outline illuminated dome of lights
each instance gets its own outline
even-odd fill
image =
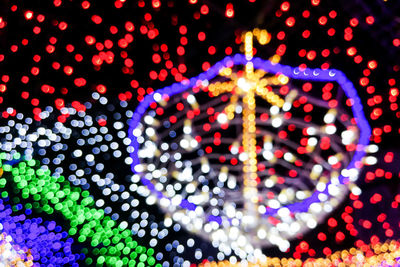
[[[350,187],[357,195],[360,189],[353,184],[357,179],[370,132],[369,126],[362,112],[362,107],[353,87],[340,72],[329,70],[294,69],[259,59],[246,62],[245,57],[238,55],[232,58],[226,58],[223,63],[190,81],[159,90],[145,99],[134,114],[131,122],[133,170],[138,174],[132,177],[134,182],[141,180],[148,190],[143,191],[143,195],[153,194],[147,198],[149,203],[157,202],[168,215],[164,224],[172,224],[172,220],[179,222],[186,229],[207,239],[227,255],[234,253],[245,259],[248,253],[261,255],[261,248],[274,243],[283,253],[291,246],[288,240],[305,231],[313,228],[343,200]],[[339,106],[346,94],[351,96],[362,134],[357,126],[354,117],[348,114],[345,107]],[[243,61],[261,68],[251,73],[233,70]],[[301,90],[289,83],[289,77],[306,80],[297,85]],[[327,94],[334,99],[329,102],[322,102]],[[141,115],[141,121],[135,120]],[[332,82],[337,82],[336,89]]]
[[[308,0],[295,1],[279,0],[210,1],[206,0],[120,0],[104,1],[82,0],[24,1],[1,1],[0,24],[0,266],[148,266],[167,267],[255,266],[400,265],[400,152],[399,139],[400,2],[393,0],[348,1]]]

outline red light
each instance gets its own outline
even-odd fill
[[[318,239],[321,241],[325,241],[327,238],[325,234],[321,232],[318,234]]]
[[[343,241],[345,238],[345,236],[343,232],[339,231],[338,233],[337,231],[336,237],[336,241],[339,242]]]
[[[333,228],[337,226],[337,222],[334,218],[330,218],[328,221],[328,225]]]
[[[286,21],[286,25],[289,27],[293,27],[295,24],[295,18],[293,17],[289,17]]]
[[[209,13],[209,9],[207,5],[202,5],[200,10],[201,14],[205,15]]]
[[[368,63],[368,67],[371,69],[375,69],[377,66],[377,62],[373,60],[374,61],[369,61]]]
[[[83,78],[76,78],[74,81],[75,85],[78,87],[82,87],[86,85],[86,80]]]
[[[302,16],[305,18],[309,18],[310,16],[310,12],[308,10],[304,10],[306,11],[303,11]]]
[[[284,54],[286,50],[286,45],[282,44],[277,48],[276,54],[278,54],[280,56],[284,55]],[[253,52],[254,54],[254,51]]]
[[[153,0],[152,2],[152,6],[155,8],[159,8],[161,6],[161,2],[158,0]]]
[[[356,27],[357,26],[359,22],[358,19],[354,18],[353,17],[350,21],[350,25],[353,27]]]
[[[39,34],[41,32],[41,28],[36,26],[33,28],[33,32],[36,34]]]
[[[331,36],[335,35],[336,31],[334,28],[330,28],[327,33],[328,33],[329,36]]]
[[[96,42],[96,40],[93,36],[89,36],[89,35],[85,37],[85,40],[87,44],[92,45]]]
[[[333,19],[337,16],[337,12],[333,10],[329,13],[329,17]]]
[[[206,37],[206,34],[204,32],[200,32],[199,31],[198,38],[200,41],[204,41]]]
[[[394,155],[392,152],[389,152],[385,155],[384,160],[386,163],[391,163],[393,161]]]
[[[33,17],[33,12],[31,11],[26,11],[25,13],[25,17],[27,20],[31,20]]]
[[[309,38],[310,34],[310,31],[309,30],[305,30],[302,34],[303,38]]]
[[[101,17],[97,15],[93,15],[91,19],[92,19],[92,21],[96,24],[100,24],[102,22],[102,18]]]
[[[285,37],[285,32],[281,31],[277,34],[277,38],[280,40],[283,40]]]
[[[129,32],[135,31],[134,30],[135,28],[133,23],[129,21],[125,23],[125,29]]]
[[[216,48],[214,46],[210,46],[208,49],[208,53],[211,55],[214,55],[216,52]]]
[[[59,29],[61,30],[65,30],[67,28],[68,24],[65,22],[60,22],[59,25]]]
[[[323,253],[328,256],[329,255],[333,254],[332,253],[331,249],[327,247],[326,246],[323,250]]]
[[[151,21],[152,19],[152,15],[150,13],[146,13],[144,16],[144,19],[147,21]]]
[[[177,54],[181,56],[185,54],[185,50],[183,46],[179,46],[177,49]]]
[[[330,51],[328,49],[324,49],[321,54],[322,54],[323,57],[328,57],[330,55]]]
[[[347,53],[349,56],[353,56],[357,53],[357,49],[355,47],[351,47],[347,49]]]
[[[71,75],[73,72],[73,68],[70,66],[65,66],[64,69],[65,74],[67,75]]]
[[[397,97],[399,94],[399,90],[396,88],[392,88],[390,91],[391,96]]]
[[[355,63],[359,64],[360,63],[361,63],[363,59],[362,56],[358,55],[354,58]]]
[[[234,12],[233,5],[232,3],[228,3],[226,7],[226,8],[225,16],[229,18],[235,17],[234,16]]]
[[[90,6],[90,2],[86,1],[83,1],[82,4],[82,8],[84,9],[88,9]]]
[[[290,7],[290,3],[288,2],[283,2],[281,5],[281,10],[284,11],[288,11]]]
[[[308,52],[307,55],[307,59],[311,61],[315,59],[316,55],[316,52],[313,50],[312,50]]]
[[[180,34],[185,35],[187,32],[187,27],[183,25],[179,27],[179,30]]]
[[[210,67],[210,63],[208,62],[204,62],[202,65],[202,69],[205,71],[207,71]]]
[[[323,16],[321,17],[320,17],[318,21],[320,25],[326,25],[327,21],[328,21],[327,18],[328,17]]]
[[[366,77],[364,77],[360,79],[360,85],[365,86],[367,86],[369,83],[369,79]]]
[[[314,6],[318,6],[320,4],[320,0],[311,0],[312,5]]]
[[[371,25],[373,24],[375,20],[373,16],[369,16],[366,18],[366,22]]]

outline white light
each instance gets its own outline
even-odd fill
[[[137,137],[141,136],[142,132],[139,128],[135,128],[137,129],[134,129],[132,133],[133,133],[133,135]]]
[[[264,205],[260,205],[258,208],[258,212],[261,214],[264,214],[266,211],[266,207]]]
[[[189,96],[188,94],[187,101],[189,104],[193,104],[197,101],[196,100],[194,96],[190,94]]]
[[[157,198],[155,196],[151,195],[147,197],[146,200],[146,204],[150,205],[154,205],[156,202]]]
[[[73,154],[75,157],[81,157],[82,155],[82,150],[78,149],[74,151]]]
[[[192,132],[192,128],[190,126],[186,126],[183,128],[183,132],[186,134],[191,134]]]
[[[190,141],[190,145],[192,148],[196,148],[198,145],[198,144],[197,140],[193,139]]]
[[[289,162],[290,162],[294,161],[294,157],[292,153],[288,152],[284,154],[284,159]]]
[[[315,219],[311,218],[309,219],[308,219],[306,224],[308,225],[306,226],[312,229],[316,227],[317,225],[317,223]]]
[[[153,96],[154,100],[158,102],[162,100],[162,95],[158,93],[155,93]]]
[[[247,153],[243,152],[244,153],[240,153],[239,156],[239,160],[243,162],[247,160],[249,158]]]
[[[351,144],[354,138],[355,134],[353,131],[349,130],[346,130],[341,133],[342,141],[342,143],[345,145]]]
[[[207,164],[202,164],[201,166],[201,170],[203,173],[207,173],[210,172],[210,166]]]
[[[326,186],[326,184],[322,182],[318,182],[317,186],[316,187],[317,191],[320,191],[321,192],[325,190]]]
[[[292,223],[291,223],[290,227],[290,231],[294,233],[298,232],[300,229],[300,224],[298,222],[294,222]]]
[[[278,213],[279,216],[283,218],[289,216],[290,214],[290,210],[287,208],[283,208],[279,209],[277,213]]]
[[[279,117],[277,117],[271,120],[273,121],[271,123],[274,128],[277,128],[281,126],[283,122],[281,118]]]
[[[166,227],[170,227],[172,224],[172,219],[168,217],[166,219],[165,217],[164,224]]]
[[[328,162],[330,165],[334,165],[338,163],[339,161],[337,157],[335,156],[331,156],[328,158]]]
[[[87,162],[93,162],[94,160],[94,156],[92,154],[88,154],[85,158]]]
[[[228,122],[228,118],[226,114],[224,113],[220,113],[217,118],[217,120],[220,124],[224,124]]]
[[[230,149],[230,152],[235,155],[236,154],[239,152],[238,146],[236,145],[232,145]]]
[[[237,82],[237,84],[243,91],[248,92],[250,90],[251,86],[246,80],[245,78],[239,78]]]
[[[368,165],[375,165],[377,162],[377,158],[373,156],[369,156],[365,158],[365,164]]]
[[[335,196],[337,196],[340,192],[339,187],[335,185],[331,184],[328,187],[328,191],[330,195]]]
[[[351,191],[354,195],[358,195],[357,196],[361,194],[362,192],[360,188],[356,186],[354,186],[351,190]]]
[[[279,112],[279,107],[274,105],[270,108],[270,111],[271,115],[277,115]]]
[[[336,132],[336,128],[335,125],[331,124],[330,124],[326,126],[325,131],[327,134],[331,135],[335,133]]]
[[[312,171],[317,173],[321,173],[323,169],[323,167],[321,165],[317,164],[315,166],[314,164]]]
[[[274,158],[274,154],[270,151],[265,151],[263,152],[263,156],[267,161],[268,159],[268,161],[273,159]]]
[[[367,148],[367,152],[371,153],[375,153],[378,152],[379,148],[377,145],[373,144],[371,146],[370,144]]]
[[[147,134],[150,138],[151,137],[155,135],[155,130],[152,128],[150,127],[146,129],[146,136]]]
[[[269,206],[274,209],[277,209],[281,206],[279,201],[278,201],[274,199],[270,200],[269,199],[268,204]]]
[[[270,179],[266,179],[265,182],[265,186],[268,188],[272,188],[273,187],[275,183]]]
[[[287,102],[286,101],[282,107],[282,110],[285,111],[285,112],[290,110],[292,106],[290,103]]]
[[[189,148],[189,141],[185,139],[182,139],[180,142],[180,146],[185,149]]]
[[[296,194],[296,198],[300,200],[302,200],[306,198],[306,194],[302,191],[297,191]]]
[[[308,127],[306,131],[308,135],[315,135],[317,131],[316,130],[314,127]]]
[[[152,125],[154,121],[154,118],[152,116],[146,115],[144,118],[144,122],[149,125]]]
[[[332,123],[335,119],[335,118],[334,114],[330,113],[327,113],[324,117],[324,122],[328,124],[328,123]]]
[[[285,252],[289,249],[290,245],[290,244],[287,240],[283,240],[279,242],[278,245],[279,249],[281,252]]]
[[[261,240],[266,238],[267,234],[265,230],[264,229],[260,229],[257,231],[257,235],[260,240],[261,238]]]

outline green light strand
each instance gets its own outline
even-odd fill
[[[116,222],[109,217],[104,215],[104,210],[93,208],[94,200],[89,192],[78,187],[71,187],[70,183],[62,176],[58,177],[51,176],[50,171],[38,168],[38,164],[36,160],[23,161],[19,162],[16,167],[8,164],[2,164],[2,160],[6,159],[6,153],[0,153],[0,165],[4,178],[0,178],[0,188],[4,188],[8,179],[13,182],[20,191],[23,199],[28,199],[30,196],[34,201],[33,206],[51,215],[55,212],[61,213],[70,223],[69,235],[78,235],[78,242],[90,241],[91,246],[96,247],[100,245],[104,245],[102,249],[94,248],[93,255],[98,255],[96,264],[100,265],[104,264],[114,266],[136,266],[140,267],[151,266],[161,267],[162,265],[156,262],[153,249],[140,246],[131,236],[131,231],[127,229],[127,224],[120,223],[117,227]],[[7,197],[8,193],[2,190],[1,197]],[[91,258],[87,258],[85,263],[90,264],[93,262]],[[13,159],[19,159],[17,154]],[[82,228],[78,231],[78,227]]]

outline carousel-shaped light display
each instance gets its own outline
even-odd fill
[[[145,98],[136,110],[132,118],[130,129],[133,182],[142,181],[143,187],[139,191],[147,197],[148,204],[157,203],[165,213],[165,226],[171,225],[173,221],[179,222],[185,229],[208,240],[227,256],[234,254],[243,259],[254,261],[262,257],[261,248],[274,245],[284,252],[290,247],[290,240],[316,226],[340,203],[350,189],[355,194],[359,194],[359,190],[353,183],[357,178],[368,143],[370,128],[363,114],[361,102],[352,83],[338,70],[302,69],[287,66],[253,57],[253,40],[254,34],[262,44],[268,41],[267,32],[258,30],[244,34],[245,54],[226,58],[199,76],[159,90]]]

